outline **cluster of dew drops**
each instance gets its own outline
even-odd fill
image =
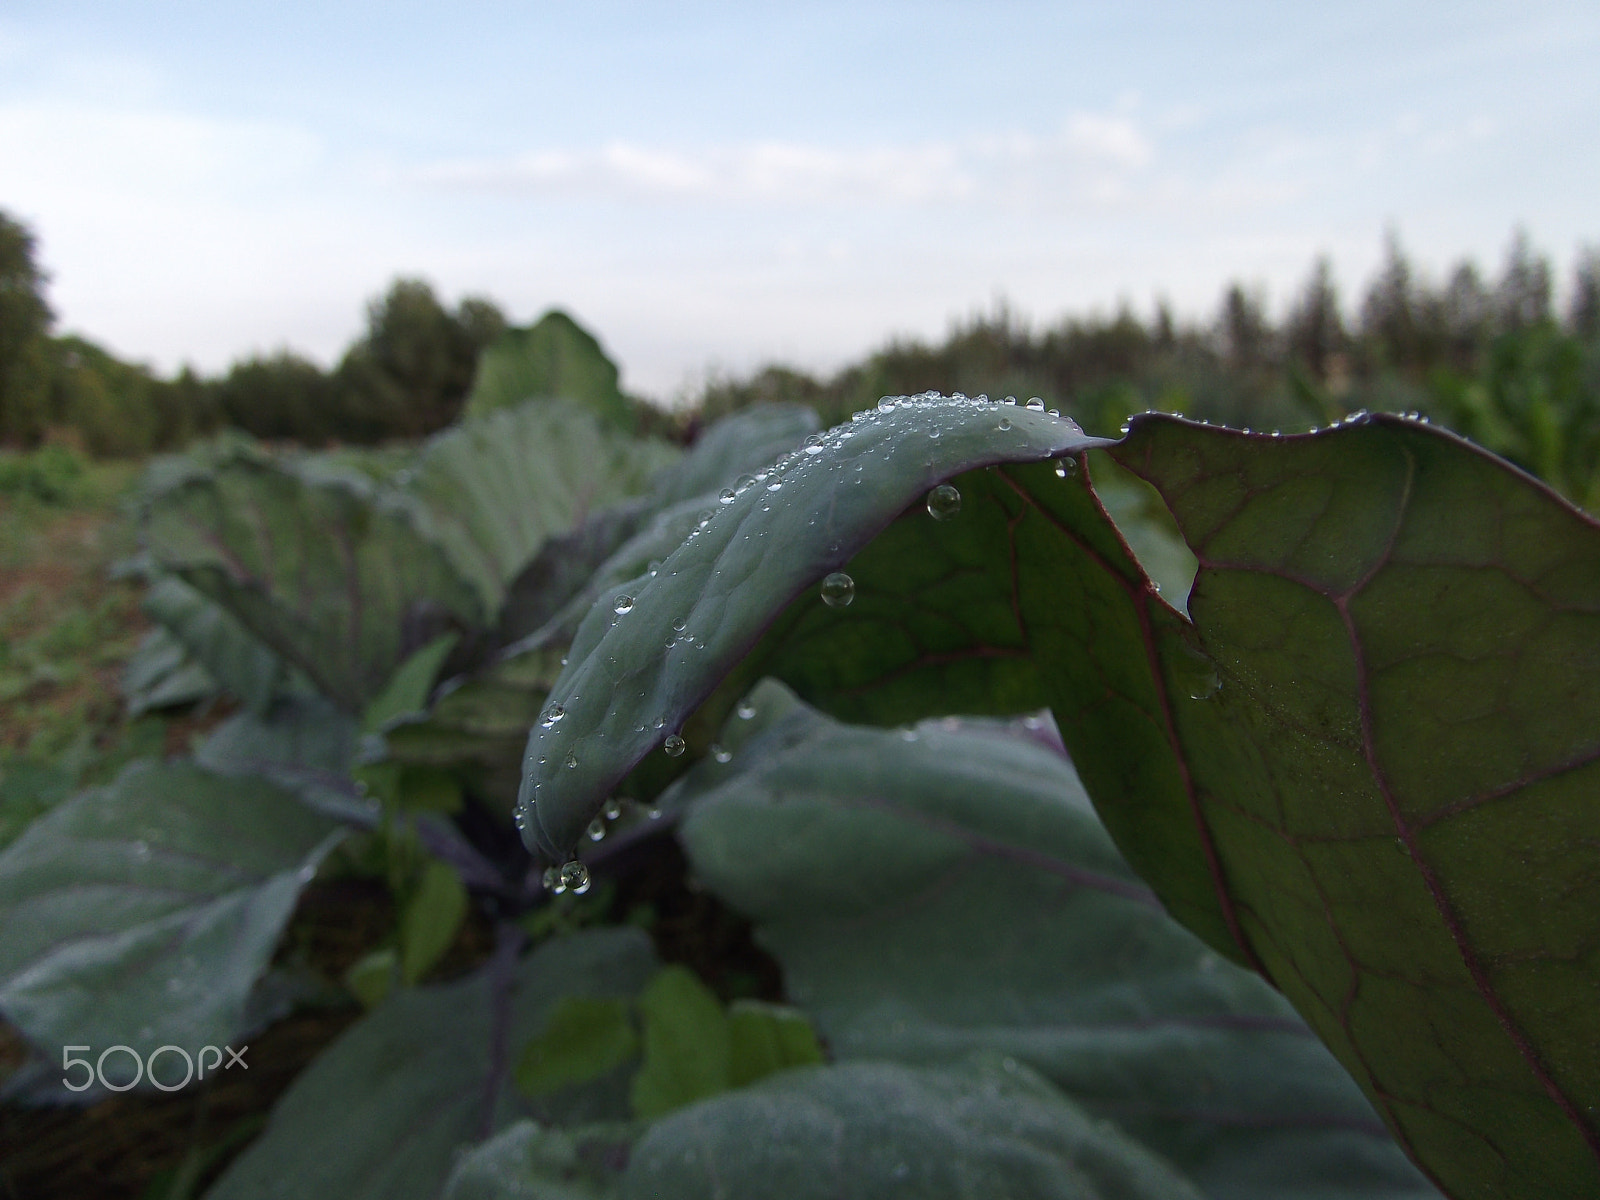
[[[782,491],[784,472],[796,463],[807,461],[851,436],[850,426],[839,426],[832,431],[808,435],[801,447],[780,457],[769,469],[742,475],[717,495],[719,506],[729,506],[751,488],[763,488],[768,494]],[[912,396],[883,396],[875,407],[852,415],[852,425],[900,409],[947,409],[953,404],[1000,411],[995,428],[1008,432],[1014,425],[1003,409],[1019,405],[1014,395],[996,403],[984,395],[969,398],[959,391],[947,396],[931,391]],[[581,861],[572,860],[544,871],[543,885],[554,894],[585,894],[590,888],[589,872]],[[948,521],[959,515],[963,500],[957,487],[947,483],[934,486],[924,499],[927,512],[935,521]],[[856,582],[844,571],[828,573],[820,585],[821,600],[830,608],[845,608],[853,602]],[[617,818],[614,804],[603,818],[597,817],[585,831],[592,842],[601,840],[606,836],[606,820]],[[540,728],[552,729],[566,716],[562,706],[552,702],[541,714]],[[661,748],[668,757],[681,757],[688,747],[680,733],[665,737]],[[617,594],[611,604],[616,616],[630,614],[637,602],[633,595]],[[1062,479],[1072,478],[1079,471],[1076,458],[1057,459],[1054,472]],[[717,510],[702,511],[687,540],[692,540],[710,525]],[[1041,397],[1032,397],[1023,407],[1059,419],[1059,410],[1046,408]],[[716,763],[728,763],[733,754],[714,744],[709,751]],[[944,431],[935,424],[926,431],[929,439],[938,439]],[[673,624],[676,634],[684,635],[686,623],[681,619]],[[739,716],[749,719],[755,711],[740,705]],[[515,817],[520,830],[525,824],[525,814],[519,809]],[[569,768],[578,766],[575,756],[569,753],[565,761]],[[661,564],[652,562],[648,573],[654,577]],[[649,815],[659,817],[659,812],[652,808]]]

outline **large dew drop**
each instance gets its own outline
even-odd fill
[[[833,608],[842,608],[848,606],[854,598],[855,584],[851,576],[842,572],[834,572],[825,577],[822,583],[820,592],[823,603]]]
[[[1057,477],[1065,479],[1076,476],[1078,472],[1078,461],[1074,458],[1063,458],[1056,461],[1054,470]]]
[[[565,710],[561,705],[553,703],[546,707],[541,715],[540,723],[543,728],[551,728],[565,717]]]
[[[614,602],[614,611],[619,615],[623,615],[631,611],[635,603],[633,597],[626,595],[619,595]]]
[[[663,744],[663,748],[666,754],[671,757],[679,757],[685,752],[686,746],[685,740],[677,734],[667,736]]]
[[[579,895],[585,894],[590,888],[590,877],[587,869],[581,861],[573,860],[561,865],[558,878],[563,890],[569,890]]]
[[[960,511],[962,498],[957,488],[948,484],[942,484],[929,491],[926,500],[926,508],[931,517],[939,521],[946,521],[956,516]]]

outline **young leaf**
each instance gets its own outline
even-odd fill
[[[450,947],[467,913],[468,901],[467,893],[457,872],[445,863],[433,859],[427,863],[415,888],[406,899],[400,915],[399,937],[401,976],[406,985],[416,984]]]
[[[731,1041],[728,1018],[716,996],[687,968],[675,964],[662,968],[643,990],[638,1003],[644,1026],[644,1060],[631,1085],[634,1115],[648,1120],[700,1099],[731,1087]]]
[[[367,706],[362,716],[362,728],[366,731],[375,731],[393,719],[421,711],[425,705],[441,665],[459,640],[459,634],[453,631],[442,634],[411,654],[399,665],[383,690]]]
[[[640,1042],[634,1026],[630,1003],[622,999],[566,996],[557,1004],[545,1029],[526,1045],[515,1071],[516,1084],[525,1095],[541,1096],[573,1084],[588,1082],[637,1057]]]
[[[751,1000],[739,1000],[729,1007],[730,1057],[730,1086],[738,1088],[790,1067],[820,1064],[824,1059],[814,1031],[805,1015],[797,1009]]]

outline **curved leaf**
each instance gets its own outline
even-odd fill
[[[1289,1005],[1260,978],[1219,958],[1165,915],[1101,828],[1069,762],[1027,733],[943,720],[900,732],[839,725],[791,702],[771,683],[757,692],[721,741],[734,752],[731,764],[704,760],[675,794],[688,812],[679,830],[697,879],[757,923],[757,938],[782,964],[787,994],[819,1023],[837,1058],[948,1066],[979,1050],[1009,1056],[1040,1072],[1095,1116],[1107,1119],[1176,1166],[1215,1200],[1322,1200],[1435,1195],[1397,1148],[1363,1096]],[[768,726],[750,741],[739,741],[745,726]]]
[[[505,959],[458,983],[398,991],[348,1031],[299,1076],[274,1109],[265,1132],[229,1168],[207,1195],[207,1200],[433,1200],[450,1172],[458,1149],[525,1115],[576,1124],[626,1116],[623,1089],[597,1085],[560,1092],[561,1108],[520,1100],[511,1084],[507,1057],[536,1034],[563,995],[628,996],[636,992],[656,966],[647,938],[637,929],[617,929],[585,933],[544,943],[513,969]]]
[[[960,519],[938,522],[911,508],[850,562],[857,600],[845,611],[793,597],[827,569],[833,511],[852,486],[818,490],[771,525],[712,524],[621,619],[597,613],[592,649],[552,691],[570,717],[532,734],[523,790],[541,789],[526,835],[548,855],[566,851],[617,777],[641,758],[641,723],[661,737],[721,683],[711,718],[759,673],[774,673],[837,716],[890,723],[942,710],[1023,711],[1048,703],[1107,829],[1169,910],[1218,951],[1253,966],[1285,991],[1355,1077],[1398,1138],[1444,1189],[1460,1195],[1583,1196],[1600,1187],[1600,1074],[1590,913],[1595,885],[1591,791],[1600,749],[1600,527],[1534,481],[1446,433],[1384,416],[1302,438],[1251,437],[1155,415],[1138,421],[1116,456],[1162,490],[1200,564],[1188,619],[1161,600],[1089,489],[1036,464],[959,475]],[[767,571],[743,538],[782,523],[784,560]],[[906,506],[895,468],[879,462],[881,523]],[[694,640],[662,655],[660,633],[687,611]],[[900,427],[901,463],[923,458],[918,433]],[[990,431],[990,456],[1026,458]]]
[[[545,1127],[534,1121],[521,1121],[464,1154],[449,1179],[442,1200],[617,1200],[630,1149],[639,1132],[635,1126],[618,1123],[603,1123],[566,1129]]]
[[[295,465],[238,457],[188,478],[150,500],[144,535],[157,561],[223,606],[258,638],[313,679],[325,694],[351,711],[359,711],[386,683],[405,655],[453,623],[475,629],[484,623],[480,599],[427,532],[427,518],[414,505],[355,476],[303,472]]]
[[[1013,458],[1042,459],[1100,445],[1069,421],[1014,407],[918,400],[833,431],[826,440],[790,457],[722,506],[642,584],[627,615],[590,618],[614,621],[588,653],[574,645],[571,662],[549,697],[565,713],[561,720],[536,726],[529,738],[519,805],[529,846],[557,859],[569,852],[614,785],[684,720],[749,650],[779,610],[824,574],[842,565],[898,514],[940,480],[959,471]]]
[[[217,776],[189,765],[135,763],[110,785],[81,794],[42,817],[0,855],[0,1010],[54,1060],[65,1044],[128,1045],[143,1056],[169,1042],[196,1054],[204,1044],[224,1045],[240,1028],[250,990],[266,967],[302,888],[343,831],[282,790],[264,781]]]

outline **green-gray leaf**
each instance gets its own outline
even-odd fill
[[[843,726],[800,708],[737,748],[727,766],[706,759],[685,781],[675,799],[690,806],[681,834],[698,879],[757,922],[757,937],[780,961],[789,995],[817,1021],[837,1057],[945,1065],[979,1049],[1010,1056],[1043,1073],[1094,1115],[1108,1119],[1178,1166],[1215,1200],[1321,1200],[1432,1195],[1345,1073],[1279,995],[1256,976],[1219,958],[1164,914],[1100,827],[1068,761],[1020,728],[1010,734],[926,723],[904,733]],[[786,707],[781,687],[766,685],[753,698],[758,713]]]
[[[182,645],[194,662],[200,664],[210,676],[236,696],[250,711],[262,712],[286,678],[280,659],[223,607],[177,577],[162,574],[152,584],[143,601],[144,611],[162,626]]]
[[[507,585],[550,538],[579,526],[589,514],[645,490],[654,473],[678,457],[676,449],[662,442],[636,441],[603,426],[592,414],[569,402],[542,400],[495,412],[438,434],[422,449],[407,490],[429,506],[442,544],[459,570],[481,591],[485,612],[497,612]]]
[[[641,586],[627,615],[596,613],[611,624],[590,653],[574,656],[549,697],[564,716],[536,726],[529,736],[520,801],[528,845],[557,860],[565,858],[618,780],[686,718],[749,650],[778,612],[823,575],[845,563],[892,519],[950,474],[1002,461],[1046,459],[1100,445],[1070,422],[1025,409],[950,402],[907,401],[891,411],[845,426],[761,475],[699,529]]]
[[[222,1045],[239,1030],[250,990],[267,965],[300,891],[343,831],[265,781],[220,777],[190,765],[135,763],[107,787],[85,792],[40,818],[0,856],[0,1010],[53,1059],[65,1044],[127,1045],[143,1055],[168,1042],[196,1053],[204,1044]]]
[[[601,1123],[566,1129],[545,1127],[534,1121],[521,1121],[466,1154],[451,1175],[442,1200],[617,1200],[629,1151],[639,1131],[636,1126],[618,1123]]]
[[[457,1150],[523,1116],[571,1124],[625,1117],[625,1102],[616,1087],[563,1090],[561,1112],[519,1100],[504,1064],[495,1060],[493,1046],[498,1039],[502,1055],[536,1035],[563,995],[630,996],[654,970],[654,958],[644,934],[629,928],[585,933],[544,943],[515,969],[508,992],[497,1002],[489,969],[458,983],[397,991],[329,1048],[295,1082],[274,1109],[265,1133],[228,1168],[206,1200],[430,1200],[438,1195],[451,1170]],[[493,1029],[497,1010],[506,1022],[501,1034]]]
[[[428,531],[428,517],[412,503],[354,475],[306,474],[291,464],[236,457],[186,479],[150,501],[145,533],[156,560],[216,601],[283,658],[301,668],[329,697],[355,712],[380,691],[406,654],[450,626],[477,628],[484,623],[483,603]]]
[[[986,1200],[1002,1196],[1028,1200],[1200,1200],[1201,1194],[1174,1169],[1107,1122],[1096,1121],[1024,1066],[988,1058],[947,1070],[865,1062],[797,1069],[685,1109],[655,1124],[633,1148],[621,1194],[628,1200],[769,1200],[870,1200],[897,1195]]]
[[[530,327],[509,329],[481,354],[473,386],[464,406],[469,420],[520,405],[530,398],[559,397],[580,403],[614,428],[629,432],[634,424],[630,405],[620,390],[618,369],[607,357],[596,338],[564,312],[552,310]]]

